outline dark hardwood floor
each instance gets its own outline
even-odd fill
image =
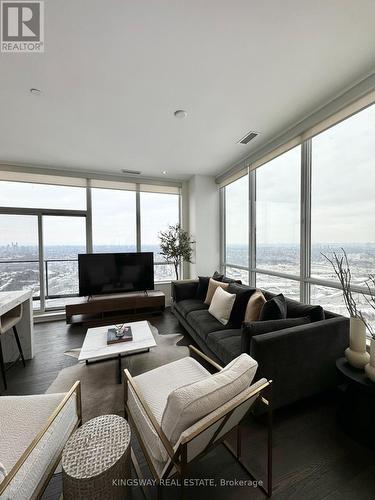
[[[375,452],[355,442],[342,431],[336,420],[336,393],[333,392],[292,405],[276,412],[274,416],[274,498],[278,500],[375,500]],[[62,368],[75,364],[76,360],[63,354],[66,350],[81,346],[86,329],[79,326],[67,326],[63,321],[35,325],[35,358],[27,362],[25,369],[20,363],[8,372],[8,395],[44,393]],[[224,447],[220,446],[195,465],[189,474],[193,478],[215,478],[218,484],[221,478],[230,479],[249,479]],[[261,421],[250,418],[245,421],[243,433],[243,455],[250,467],[260,476],[265,460],[265,427]],[[260,499],[265,498],[259,489],[232,485],[219,488],[190,488],[186,498],[203,499]],[[183,332],[182,328],[167,308],[164,314],[151,320],[161,334]],[[61,491],[61,478],[54,477],[44,495],[44,499],[58,499]],[[177,498],[177,493],[171,489],[165,492],[164,498]],[[134,498],[142,498],[139,488]]]

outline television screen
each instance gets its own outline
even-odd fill
[[[83,254],[78,254],[79,288],[79,296],[97,295],[113,293],[151,290],[154,289],[154,273],[153,252],[141,252],[139,253],[105,253]]]

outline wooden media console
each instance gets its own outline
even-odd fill
[[[152,291],[145,292],[134,292],[119,294],[113,294],[78,298],[73,302],[65,306],[67,324],[84,324],[90,326],[112,324],[123,322],[141,320],[146,318],[154,314],[159,314],[165,309],[165,294],[160,291]]]

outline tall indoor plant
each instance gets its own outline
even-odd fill
[[[160,254],[164,256],[167,262],[173,264],[177,281],[179,278],[179,270],[182,262],[192,262],[193,248],[194,241],[190,237],[187,231],[181,228],[180,224],[170,225],[166,231],[162,231],[159,233],[160,245],[161,250]]]
[[[333,257],[330,258],[324,254],[322,254],[332,266],[333,269],[340,282],[343,293],[344,301],[350,316],[350,345],[345,351],[346,360],[355,368],[362,369],[369,363],[370,357],[366,349],[366,331],[367,323],[363,316],[362,312],[358,308],[352,292],[351,283],[352,277],[348,258],[345,250],[342,247],[342,256],[333,251]]]
[[[365,371],[368,377],[371,381],[375,382],[375,332],[373,327],[369,323],[368,328],[371,334],[370,349],[370,359],[369,363],[365,365]],[[369,295],[362,294],[367,302],[372,308],[375,312],[375,274],[370,274],[367,282],[366,283],[369,293]]]

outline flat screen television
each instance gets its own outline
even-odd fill
[[[140,252],[138,253],[104,253],[82,254],[78,254],[79,292],[79,296],[86,296],[126,292],[154,290],[154,261],[152,252]]]

